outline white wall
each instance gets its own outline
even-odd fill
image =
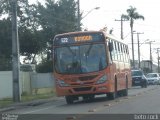
[[[42,88],[53,87],[54,86],[53,77],[52,73],[32,73],[31,76],[31,82],[32,88]]]
[[[12,97],[12,72],[10,71],[5,71],[3,72],[4,71],[0,72],[0,99],[8,97]]]
[[[20,72],[20,84],[22,92],[22,93],[25,92],[29,94],[31,94],[32,90],[31,89],[31,76],[30,72]]]
[[[20,72],[20,79],[19,84],[20,90],[20,94],[24,93],[24,92],[28,94],[32,94],[33,90],[37,89],[50,88],[52,91],[54,88],[54,79],[52,73],[36,73],[24,72]],[[12,96],[12,72],[10,71],[0,71],[0,99],[5,98],[9,98],[7,97],[11,98]]]

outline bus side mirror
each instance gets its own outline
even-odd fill
[[[111,52],[113,49],[113,43],[111,42],[109,42],[109,51]]]

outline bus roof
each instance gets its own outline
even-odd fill
[[[60,34],[58,34],[54,37],[66,35],[71,35],[83,33],[103,33],[100,31],[77,31],[75,32],[71,32]]]

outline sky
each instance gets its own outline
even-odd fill
[[[158,13],[160,10],[160,0],[80,0],[80,12],[84,15],[81,17],[85,16],[81,21],[83,25],[82,27],[83,29],[94,30],[99,30],[103,28],[103,27],[107,27],[108,29],[109,30],[113,28],[113,33],[116,37],[120,38],[120,22],[114,20],[120,20],[121,13],[122,14],[127,14],[126,10],[131,6],[137,8],[137,12],[145,17],[145,20],[136,20],[134,23],[134,31],[142,33],[145,33],[139,35],[140,44],[141,60],[146,60],[150,59],[149,52],[150,52],[149,48],[149,44],[145,43],[146,40],[149,39],[149,41],[155,41],[152,45],[152,56],[155,63],[157,63],[157,59],[156,48],[160,48],[160,14]],[[129,21],[125,21],[124,23],[123,21],[123,29],[124,39],[123,41],[129,45],[130,53],[131,54],[131,47],[130,28]],[[134,44],[135,52],[135,59],[139,58],[138,57],[137,52],[138,45],[137,47],[137,36],[138,35],[134,34],[134,40],[135,46]],[[37,0],[29,0],[31,4],[32,3],[37,1]],[[100,9],[96,10],[94,8],[96,7],[100,7]],[[38,1],[43,2],[45,1],[43,0],[39,0]],[[90,11],[91,11],[88,15],[86,14]],[[132,59],[132,55],[129,56],[131,56]]]
[[[159,15],[157,14],[160,9],[159,4],[160,6],[160,1],[158,0],[80,0],[80,6],[82,13],[84,10],[84,13],[96,7],[100,7],[100,9],[99,10],[95,10],[83,19],[82,22],[83,23],[85,28],[96,30],[98,30],[107,25],[108,29],[112,29],[113,27],[113,34],[118,37],[120,38],[120,22],[116,21],[115,20],[115,19],[120,20],[121,13],[122,14],[127,14],[126,10],[131,6],[137,8],[137,12],[145,17],[145,20],[136,20],[134,24],[134,31],[142,33],[145,33],[139,35],[140,43],[143,43],[140,47],[141,55],[141,60],[145,59],[143,60],[150,59],[149,52],[150,52],[149,48],[149,44],[144,44],[145,40],[149,39],[151,41],[155,41],[152,45],[153,50],[151,51],[153,52],[152,56],[154,61],[157,62],[157,56],[155,48],[156,48],[160,47],[160,19],[160,13]],[[123,22],[124,26],[123,25],[124,33],[124,43],[128,43],[130,50],[130,54],[132,53],[131,51],[131,47],[130,28],[129,21]],[[138,47],[136,43],[134,46],[135,50],[135,59],[139,58],[138,57],[137,52]],[[135,33],[134,38],[134,42],[137,43],[137,36]]]

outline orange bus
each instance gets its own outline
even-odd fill
[[[118,94],[122,94],[127,97],[128,93],[128,88],[131,87],[131,77],[130,62],[129,55],[128,46],[113,36],[102,31],[84,31],[82,32],[73,32],[61,34],[56,35],[53,41],[53,48],[54,70],[54,75],[56,83],[56,90],[57,96],[65,96],[67,104],[70,104],[77,100],[81,97],[85,100],[93,100],[96,94],[106,94],[109,99],[115,99]]]

